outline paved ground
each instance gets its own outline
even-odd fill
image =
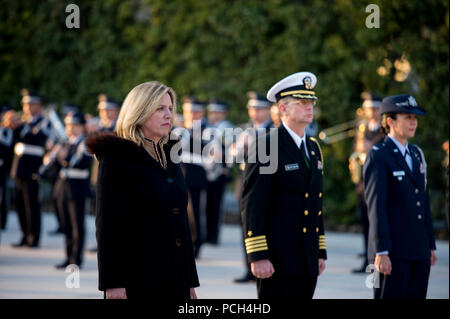
[[[20,237],[16,214],[10,212],[7,230],[1,233],[0,250],[0,298],[102,298],[102,294],[97,291],[97,270],[95,254],[86,253],[85,263],[80,273],[80,288],[66,288],[66,277],[71,274],[56,270],[52,267],[63,260],[63,236],[48,236],[47,231],[55,229],[55,220],[53,215],[44,213],[43,224],[43,235],[41,248],[35,251],[27,248],[11,249],[10,244],[18,241]],[[227,299],[256,298],[255,284],[233,284],[233,278],[241,276],[244,271],[243,267],[240,229],[233,225],[225,225],[222,230],[221,244],[217,246],[205,245],[197,263],[201,285],[197,292],[199,298],[220,298]],[[328,255],[327,270],[319,279],[314,298],[346,299],[355,298],[368,299],[372,298],[372,290],[365,287],[366,274],[356,275],[350,274],[351,269],[360,266],[361,262],[355,255],[361,251],[361,235],[355,234],[327,232]],[[449,299],[449,250],[448,241],[438,241],[437,246],[438,264],[432,268],[429,287],[428,298]],[[89,216],[87,223],[88,230],[87,247],[93,247],[95,243],[93,217]]]

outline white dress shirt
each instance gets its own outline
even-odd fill
[[[301,137],[287,126],[283,121],[282,124],[288,132],[293,139],[299,149],[300,149],[301,143],[303,142],[304,144],[306,156],[307,156],[309,160],[310,158],[306,142],[306,134],[303,135],[303,137]]]
[[[389,139],[390,137],[400,151],[402,155],[405,159],[407,164],[411,171],[413,170],[413,161],[408,147],[408,143],[404,146],[398,141],[389,134],[388,133]],[[405,153],[407,152],[408,150],[408,152],[405,157]]]

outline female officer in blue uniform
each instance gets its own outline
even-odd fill
[[[417,120],[416,116],[426,114],[425,110],[419,108],[413,96],[409,95],[398,95],[384,98],[381,105],[382,123],[382,129],[387,136],[382,142],[374,146],[368,154],[364,167],[364,186],[369,218],[369,233],[368,254],[369,262],[374,263],[376,268],[380,272],[379,285],[375,289],[375,299],[406,298],[425,299],[426,297],[430,268],[437,260],[434,252],[436,248],[432,224],[428,192],[426,182],[426,163],[422,150],[417,146],[408,143],[408,139],[414,137],[417,126]]]

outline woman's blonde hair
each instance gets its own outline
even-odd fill
[[[117,120],[116,129],[117,135],[123,138],[133,141],[139,145],[143,145],[144,141],[144,135],[140,126],[158,109],[161,100],[167,92],[172,100],[173,108],[173,114],[170,125],[172,128],[172,121],[174,117],[176,108],[176,95],[173,89],[157,81],[149,81],[141,84],[133,88],[128,94],[122,106]],[[167,142],[169,136],[164,138],[163,142]]]

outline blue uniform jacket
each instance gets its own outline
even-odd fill
[[[402,260],[420,260],[430,258],[430,249],[436,249],[430,209],[429,198],[426,182],[425,164],[418,147],[409,143],[409,149],[413,162],[413,171],[410,170],[400,151],[388,136],[382,142],[374,146],[368,154],[364,167],[364,185],[370,225],[369,232],[368,257],[369,261],[373,261],[377,252],[388,251],[391,259]]]

